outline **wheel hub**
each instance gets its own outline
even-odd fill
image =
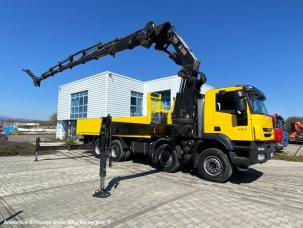
[[[111,152],[111,154],[112,158],[116,158],[118,155],[118,150],[117,146],[113,146]]]
[[[100,155],[100,152],[99,145],[96,145],[95,148],[95,154]]]
[[[212,156],[209,156],[204,160],[203,165],[204,169],[208,175],[215,176],[217,176],[221,174],[223,170],[223,166],[220,160],[216,157]]]
[[[162,166],[165,167],[169,167],[171,165],[172,161],[172,156],[170,152],[165,150],[161,153],[160,153],[159,157],[159,161]]]

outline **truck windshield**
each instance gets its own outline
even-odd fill
[[[261,114],[268,115],[268,112],[264,102],[264,99],[261,99],[256,96],[250,95],[249,98],[251,104],[252,112],[252,113],[257,114]]]
[[[284,129],[284,123],[282,119],[281,118],[277,118],[277,128],[285,130]]]

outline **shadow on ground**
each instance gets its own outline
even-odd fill
[[[246,172],[238,171],[234,172],[234,173],[229,180],[230,183],[236,184],[251,183],[259,179],[263,174],[263,172],[261,172],[253,168],[249,168]]]
[[[132,179],[149,175],[157,173],[162,171],[157,170],[154,165],[150,162],[150,160],[145,158],[145,157],[140,156],[136,156],[131,159],[135,166],[136,163],[141,164],[148,165],[152,168],[154,168],[155,169],[149,171],[125,176],[121,176],[113,178],[108,184],[106,188],[107,191],[109,191],[113,188],[117,188],[117,187],[121,181],[126,180]],[[259,179],[263,174],[263,173],[253,168],[249,168],[246,172],[237,171],[232,174],[231,178],[227,181],[234,184],[236,184],[251,183]],[[69,159],[73,159],[89,157],[93,157],[93,156],[90,151],[86,151],[82,153],[85,155],[73,156],[59,157],[55,158],[51,158],[39,159],[39,161],[60,160]],[[192,167],[191,165],[182,165],[180,171],[181,172],[185,173],[192,176],[196,176],[202,179]],[[100,159],[96,159],[97,161]]]
[[[251,183],[259,179],[263,174],[263,172],[261,172],[253,168],[250,168],[246,171],[235,171],[231,177],[228,181],[229,182],[235,184],[240,184]],[[180,169],[180,172],[185,173],[192,176],[195,176],[202,179],[192,167],[191,165],[187,164],[183,164]],[[133,158],[133,163],[137,163],[151,166],[151,167],[155,168],[151,162],[147,159],[141,156]],[[156,171],[159,172],[161,171]],[[136,174],[139,175],[141,174]]]
[[[144,172],[125,176],[120,176],[116,177],[111,180],[110,181],[106,187],[105,190],[109,192],[113,187],[116,188],[117,188],[121,181],[137,178],[145,176],[154,174],[159,172],[161,171],[155,170],[152,170]]]

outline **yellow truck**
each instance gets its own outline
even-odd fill
[[[178,65],[182,67],[178,74],[181,79],[180,89],[175,98],[174,104],[170,110],[165,110],[161,105],[159,96],[148,94],[148,115],[139,117],[112,117],[111,131],[113,140],[111,144],[113,160],[120,161],[127,159],[132,155],[143,154],[151,158],[159,169],[169,172],[177,171],[182,163],[192,163],[193,168],[197,169],[200,176],[211,181],[224,182],[229,178],[234,170],[245,170],[252,164],[265,162],[273,156],[274,147],[273,138],[274,140],[272,121],[268,115],[264,103],[265,97],[263,93],[255,87],[244,85],[208,90],[205,95],[200,95],[201,87],[206,81],[206,76],[199,70],[200,62],[172,25],[168,22],[159,25],[149,22],[144,28],[128,35],[103,44],[101,43],[79,51],[68,57],[37,77],[28,69],[23,70],[32,78],[35,86],[40,86],[41,81],[63,71],[96,59],[110,55],[114,56],[119,52],[141,46],[148,49],[153,46],[157,50],[165,54]],[[101,119],[78,119],[77,124],[77,133],[83,136],[85,143],[95,144],[94,152],[97,156],[99,152],[98,141],[101,122]]]
[[[112,117],[112,159],[116,161],[124,161],[137,154],[143,154],[152,159],[159,169],[170,172],[176,171],[182,163],[192,163],[194,167],[203,178],[214,181],[223,182],[230,177],[234,169],[246,170],[251,165],[265,162],[273,156],[274,147],[273,142],[274,136],[271,118],[268,114],[264,103],[265,97],[263,93],[255,87],[245,85],[208,90],[199,100],[198,124],[199,132],[198,137],[182,138],[171,137],[172,115],[174,104],[169,110],[165,110],[161,102],[161,95],[149,93],[147,97],[147,115],[136,117]],[[84,142],[94,144],[94,155],[99,157],[99,137],[101,122],[100,118],[93,119],[78,119],[76,129],[77,135],[84,137]]]

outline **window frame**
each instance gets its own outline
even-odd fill
[[[168,110],[170,109],[172,104],[171,97],[171,89],[167,89],[169,90],[165,90],[152,92],[152,94],[160,94],[161,96],[161,103],[162,103],[164,108]],[[163,99],[165,98],[169,98],[169,106],[166,105],[167,103],[168,102]],[[164,94],[165,96],[162,95]],[[168,94],[165,94],[166,93]]]
[[[85,91],[82,91],[70,94],[70,118],[71,120],[75,120],[81,118],[87,118],[88,102],[88,90],[83,90]],[[79,111],[82,110],[81,112]]]
[[[131,91],[130,98],[130,116],[143,116],[143,93],[138,92],[134,91]],[[137,104],[132,104],[132,99],[134,98],[136,99],[135,102]],[[135,110],[133,113],[133,108],[135,108]],[[140,102],[140,104],[137,103]]]
[[[248,101],[249,106],[250,108],[251,114],[270,115],[269,114],[269,113],[265,104],[265,100],[267,99],[260,99],[257,97],[253,95],[248,93],[246,97],[246,98]],[[255,110],[255,108],[256,106],[253,106],[257,104],[258,106],[257,108],[263,107],[262,108],[264,112],[260,112]],[[257,103],[254,103],[255,102]]]
[[[231,114],[235,115],[236,113],[236,91],[220,91],[216,93],[215,98],[215,111],[218,112]],[[218,97],[218,95],[223,95],[223,96],[227,94],[225,93],[232,93],[234,94],[233,99],[234,109],[232,110],[219,110],[217,109],[218,101],[217,103]]]

